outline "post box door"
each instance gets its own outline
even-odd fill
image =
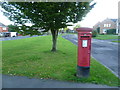
[[[91,45],[90,44],[91,40],[88,38],[81,38],[79,42],[79,44],[78,48],[79,46],[78,51],[79,49],[78,54],[78,60],[79,58],[78,62],[79,66],[83,66],[88,67],[90,66],[90,57]]]

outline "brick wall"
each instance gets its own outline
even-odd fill
[[[8,28],[6,26],[5,28],[1,27],[0,28],[0,32],[8,32]]]

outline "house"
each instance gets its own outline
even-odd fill
[[[8,27],[1,23],[0,24],[0,32],[8,32]]]
[[[17,32],[10,32],[8,31],[8,27],[1,23],[0,24],[0,37],[13,37],[17,36]]]
[[[106,19],[101,22],[99,22],[93,26],[93,29],[98,31],[98,33],[103,34],[108,34],[106,33],[114,34],[118,34],[119,33],[118,24],[118,19],[110,19],[108,18]]]
[[[1,23],[0,24],[0,36],[9,36],[8,27]]]

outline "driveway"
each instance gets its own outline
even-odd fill
[[[92,39],[92,48],[91,52],[93,57],[106,67],[110,70],[117,76],[118,76],[118,54],[119,52],[118,47],[118,43],[112,42],[111,42],[108,40],[102,40]],[[76,45],[77,45],[78,41],[77,43],[78,39],[77,41],[77,35],[66,35],[62,37],[70,41]]]

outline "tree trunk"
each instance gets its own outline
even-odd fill
[[[52,36],[52,42],[53,42],[51,51],[55,52],[57,50],[56,45],[57,47],[57,40],[58,34],[58,30],[51,30]]]

